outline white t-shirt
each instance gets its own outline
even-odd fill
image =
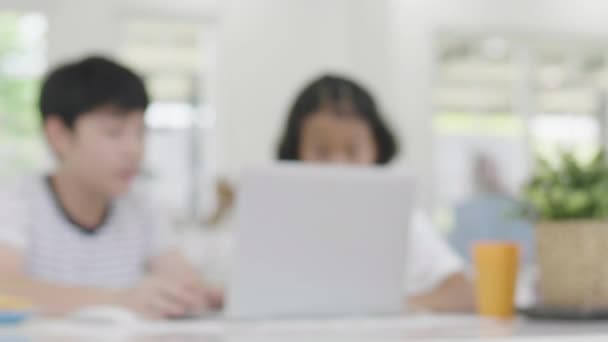
[[[167,217],[154,207],[143,197],[132,193],[113,201],[102,224],[94,231],[86,230],[70,220],[63,209],[46,177],[25,177],[12,184],[0,188],[0,242],[22,250],[26,264],[26,272],[33,278],[61,285],[106,288],[123,288],[133,285],[143,276],[147,262],[151,257],[161,254],[173,246],[172,232]]]
[[[414,209],[412,215],[409,230],[406,267],[406,294],[411,296],[424,293],[432,290],[448,277],[456,273],[464,271],[464,264],[462,260],[451,248],[433,225],[428,217],[422,210]]]

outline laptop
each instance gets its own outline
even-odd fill
[[[236,238],[224,317],[235,319],[302,318],[383,315],[400,314],[404,308],[404,280],[408,226],[413,199],[413,184],[409,176],[385,168],[312,166],[295,163],[286,163],[252,168],[245,172],[240,185],[236,209]]]

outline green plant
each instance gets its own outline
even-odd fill
[[[19,29],[19,21],[23,14],[11,11],[0,11],[0,129],[4,137],[9,135],[13,138],[35,138],[40,135],[39,118],[36,108],[36,100],[38,95],[39,77],[28,75],[16,75],[7,73],[3,64],[6,59],[15,58],[15,56],[25,56],[30,48],[23,43]]]
[[[25,59],[29,56],[36,53],[36,49],[39,45],[44,43],[44,36],[37,37],[38,41],[28,41],[22,31],[24,13],[0,10],[0,160],[0,180],[14,176],[39,166],[45,151],[40,126],[40,116],[36,108],[36,103],[40,81],[40,76],[36,74],[22,73],[14,73],[7,61],[19,59]]]
[[[605,152],[601,149],[590,162],[584,163],[577,161],[573,154],[568,152],[561,153],[556,164],[552,164],[542,158],[538,159],[535,173],[524,189],[525,196],[532,206],[532,211],[539,220],[549,221],[575,219],[608,219],[608,167]]]

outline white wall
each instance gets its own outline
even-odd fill
[[[115,53],[120,21],[119,16],[115,6],[110,6],[102,1],[88,1],[58,0],[49,10],[49,29],[48,33],[49,39],[49,63],[53,65],[71,59],[77,58],[85,54],[96,53],[111,55]]]
[[[219,39],[217,108],[220,131],[220,159],[223,169],[229,173],[237,172],[243,165],[273,158],[274,149],[286,110],[295,93],[305,81],[327,70],[342,69],[346,62],[346,19],[344,13],[348,0],[306,0],[259,0],[255,1],[238,0],[222,2],[220,6]]]

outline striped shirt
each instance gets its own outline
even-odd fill
[[[80,227],[68,217],[57,199],[52,187],[45,177],[25,177],[0,189],[0,242],[22,250],[26,263],[26,273],[33,278],[60,285],[105,288],[123,288],[131,286],[144,275],[146,263],[149,259],[166,251],[173,246],[172,233],[167,219],[142,196],[132,193],[113,201],[102,224],[93,231]]]

